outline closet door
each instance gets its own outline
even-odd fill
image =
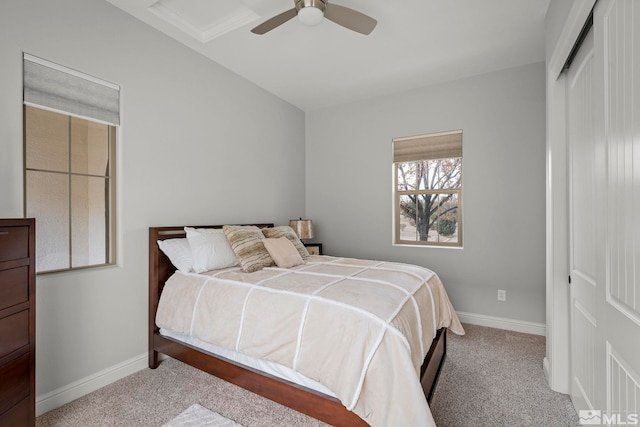
[[[605,382],[604,369],[604,333],[601,318],[600,294],[604,288],[603,269],[604,251],[599,242],[602,237],[602,188],[597,185],[603,174],[604,158],[597,145],[597,134],[602,127],[602,120],[598,121],[598,89],[597,67],[594,55],[594,33],[593,28],[583,41],[579,51],[572,63],[567,76],[567,120],[569,172],[569,261],[570,277],[571,397],[577,410],[592,409],[602,402]]]
[[[604,78],[604,144],[606,152],[606,211],[603,219],[605,239],[602,243],[606,248],[605,269],[605,291],[600,302],[603,307],[602,320],[607,332],[605,337],[606,409],[612,424],[625,425],[640,425],[640,29],[640,3],[636,0],[610,0],[599,2],[596,9],[596,56],[601,56]]]
[[[568,73],[567,98],[567,122],[569,149],[569,195],[570,266],[571,397],[583,424],[639,425],[640,419],[640,31],[634,28],[640,20],[640,3],[635,0],[600,0],[594,9],[593,30],[585,40]]]

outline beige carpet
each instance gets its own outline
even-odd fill
[[[546,384],[542,364],[545,353],[545,337],[465,324],[466,336],[460,337],[448,333],[449,352],[431,404],[431,410],[439,427],[465,427],[492,426],[516,427],[521,426],[544,427],[568,427],[579,426],[578,417],[567,395],[554,392]]]
[[[431,407],[438,427],[523,426],[542,427],[578,426],[578,418],[567,396],[551,391],[546,385],[542,369],[545,342],[543,337],[469,325],[465,325],[467,335],[463,337],[448,334],[448,356],[437,387]],[[317,427],[325,424],[260,397],[174,360],[168,359],[156,370],[145,369],[39,417],[36,423],[37,427],[91,427],[116,426],[159,427],[173,419],[187,408],[196,403],[247,427],[267,427],[284,426]]]

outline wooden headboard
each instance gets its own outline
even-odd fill
[[[157,241],[174,238],[185,238],[186,234],[184,230],[184,226],[171,226],[167,227],[149,227],[149,288],[149,344],[151,349],[153,346],[153,335],[159,330],[155,324],[155,318],[159,300],[161,294],[165,283],[176,270],[176,269],[165,254],[158,247]],[[206,226],[185,226],[196,228],[222,228],[224,225],[208,225]],[[262,228],[275,226],[271,223],[264,223],[262,224],[249,224]]]

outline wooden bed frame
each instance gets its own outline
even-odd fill
[[[155,318],[160,296],[165,283],[176,269],[158,247],[157,240],[185,237],[184,226],[172,227],[149,227],[149,368],[154,369],[159,366],[159,353],[169,356],[264,397],[334,426],[368,426],[366,422],[354,413],[346,409],[338,399],[265,373],[161,335],[155,323]],[[426,398],[430,403],[446,354],[446,329],[439,329],[421,368],[421,382]],[[196,228],[222,228],[219,226],[192,226]],[[261,227],[268,227],[274,224],[252,224]]]

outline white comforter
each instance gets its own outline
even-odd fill
[[[279,363],[323,384],[333,391],[343,404],[373,426],[435,426],[419,381],[420,367],[438,328],[445,327],[460,335],[464,332],[438,276],[426,268],[405,264],[314,256],[303,265],[291,269],[269,268],[253,273],[245,273],[238,269],[228,269],[202,274],[175,273],[168,281],[160,299],[156,320],[159,327],[185,334],[254,357]]]

